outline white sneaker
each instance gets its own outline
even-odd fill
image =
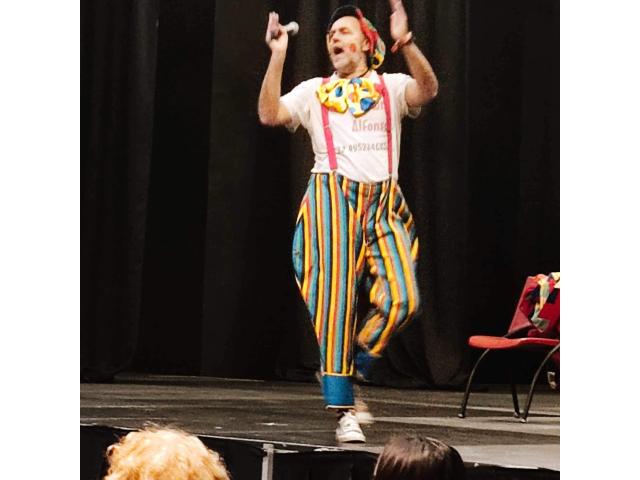
[[[370,425],[374,423],[374,417],[370,412],[366,403],[359,399],[355,399],[355,416],[359,424],[364,425]]]
[[[338,426],[336,430],[336,440],[340,443],[363,443],[367,441],[361,429],[357,419],[355,413],[351,411],[347,411],[342,415],[338,421]]]

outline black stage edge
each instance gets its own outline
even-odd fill
[[[233,480],[301,479],[308,480],[371,480],[377,455],[366,451],[343,450],[339,448],[317,447],[284,443],[268,443],[198,435],[205,445],[219,453],[224,459]],[[92,425],[81,425],[81,480],[99,480],[105,475],[107,466],[104,456],[107,447],[131,430],[120,428]],[[468,479],[522,480],[536,479],[543,480],[560,479],[560,473],[554,470],[511,468],[465,462]]]
[[[499,386],[471,394],[468,419],[460,419],[456,416],[462,394],[458,392],[445,392],[368,387],[360,390],[378,421],[365,429],[368,444],[357,446],[336,445],[334,437],[335,419],[324,410],[318,384],[222,379],[215,378],[126,374],[117,376],[114,384],[81,384],[81,480],[101,479],[105,472],[104,451],[123,434],[153,424],[177,427],[198,435],[207,446],[221,454],[234,480],[300,479],[305,480],[370,480],[378,453],[389,436],[404,433],[418,433],[441,439],[460,450],[470,479],[559,479],[559,394],[541,384],[535,397],[529,422],[523,425],[511,416],[509,387]]]

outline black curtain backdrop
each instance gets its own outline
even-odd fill
[[[115,373],[129,366],[137,347],[140,319],[143,266],[154,118],[155,79],[157,38],[157,0],[114,0],[107,2],[83,1],[81,5],[81,377],[91,381],[108,380]]]
[[[311,379],[318,363],[317,348],[307,314],[294,282],[290,252],[295,216],[313,163],[307,133],[262,127],[257,120],[257,97],[270,54],[263,40],[268,11],[279,11],[282,21],[297,20],[301,31],[290,43],[283,79],[284,93],[304,79],[331,73],[322,35],[331,11],[345,1],[303,1],[123,0],[82,4],[82,371],[84,380],[108,379],[119,370],[256,378]],[[504,334],[526,275],[559,270],[559,0],[405,1],[416,43],[429,58],[440,81],[440,94],[416,121],[407,121],[403,128],[400,182],[414,214],[421,243],[419,270],[423,311],[390,345],[387,354],[374,373],[374,383],[397,386],[458,387],[468,371],[472,354],[465,345],[470,333]],[[389,46],[388,1],[355,1],[378,28]],[[408,72],[401,56],[389,54],[381,70]],[[480,374],[484,381],[502,381],[500,363],[492,363]]]

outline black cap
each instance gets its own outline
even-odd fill
[[[332,14],[329,20],[327,27],[327,31],[329,31],[334,22],[343,17],[350,16],[357,18],[359,18],[357,11],[359,9],[353,5],[344,5],[337,8]]]

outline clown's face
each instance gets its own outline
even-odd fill
[[[334,68],[340,77],[349,76],[355,73],[361,74],[367,65],[367,52],[369,48],[369,42],[362,32],[359,21],[355,17],[345,16],[335,21],[329,31],[326,38],[328,53]]]

